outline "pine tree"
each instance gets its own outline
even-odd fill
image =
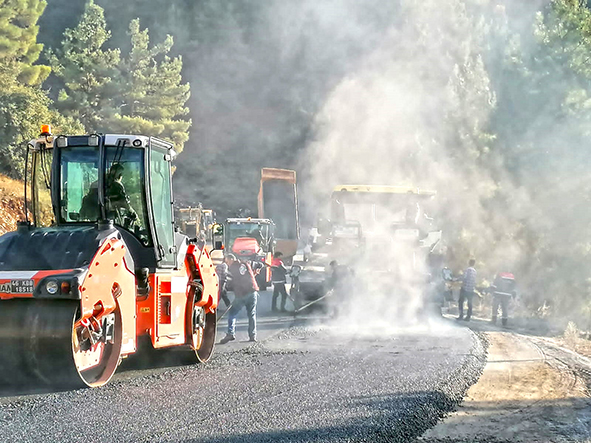
[[[0,131],[0,171],[5,174],[18,179],[23,177],[26,142],[38,136],[40,124],[51,124],[55,133],[79,133],[83,130],[77,122],[69,118],[65,118],[51,108],[51,102],[46,93],[39,88],[20,84],[6,74],[0,74]]]
[[[188,130],[192,122],[181,118],[189,112],[185,105],[190,93],[190,85],[182,82],[181,71],[183,66],[181,57],[172,58],[168,55],[173,45],[173,38],[169,35],[163,42],[150,47],[148,28],[141,31],[139,19],[135,19],[130,23],[129,33],[131,37],[131,52],[120,64],[121,75],[118,82],[119,96],[122,100],[118,104],[119,112],[110,120],[111,130],[125,133],[140,132],[163,137],[173,141],[178,152],[182,151],[184,143],[188,138]]]
[[[38,59],[43,45],[37,42],[38,27],[37,22],[46,7],[46,0],[0,0],[0,62],[5,69],[11,68],[13,74],[21,83],[29,85],[39,85],[46,79],[50,71],[49,66],[33,65]]]
[[[60,92],[56,104],[59,110],[65,115],[79,120],[88,132],[104,132],[109,130],[108,123],[110,117],[114,114],[113,99],[116,94],[113,81],[119,76],[118,67],[120,60],[120,51],[116,49],[108,49],[104,47],[110,36],[104,16],[103,9],[90,0],[87,5],[84,14],[76,27],[65,31],[63,44],[61,49],[50,55],[50,62],[55,74],[63,83],[63,88]]]
[[[24,157],[26,142],[37,136],[41,124],[52,124],[58,130],[62,129],[66,131],[79,129],[74,121],[62,118],[58,113],[51,109],[51,103],[45,91],[41,90],[40,85],[50,72],[50,67],[41,65],[35,65],[43,46],[37,42],[38,27],[37,22],[46,7],[46,2],[42,0],[0,0],[0,171],[15,178],[22,178],[24,167]]]

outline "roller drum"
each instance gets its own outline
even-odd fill
[[[90,350],[80,348],[79,341],[80,334],[75,329],[79,311],[79,301],[59,300],[12,299],[0,302],[0,384],[15,387],[32,384],[59,389],[70,389],[88,386],[101,386],[111,378],[118,364],[121,344],[121,322],[117,311],[113,339],[108,343],[101,343]],[[87,365],[89,355],[97,362],[91,366]]]

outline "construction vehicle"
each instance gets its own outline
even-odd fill
[[[372,273],[371,279],[395,285],[397,273],[406,272],[420,279],[432,272],[439,275],[442,261],[441,248],[442,231],[433,227],[433,219],[427,216],[424,209],[435,196],[437,192],[404,186],[340,185],[333,189],[330,202],[330,219],[319,220],[311,236],[310,257],[304,264],[299,277],[300,293],[304,299],[301,304],[308,300],[321,299],[327,292],[327,281],[330,272],[328,264],[334,260],[343,265],[359,270],[364,274]]]
[[[260,187],[258,197],[258,217],[270,219],[275,223],[275,250],[283,253],[283,260],[289,265],[297,251],[300,234],[297,195],[296,172],[292,170],[269,168],[262,168],[261,173]]]
[[[204,210],[200,203],[198,207],[191,207],[191,206],[179,209],[179,218],[181,232],[188,236],[190,238],[198,238],[203,235],[209,250],[213,249],[213,233],[212,229],[215,224],[215,213],[210,209],[205,209]]]
[[[223,228],[224,236],[224,249],[234,254],[239,260],[252,262],[253,268],[261,270],[256,276],[257,283],[260,289],[264,290],[270,285],[271,279],[271,268],[263,264],[271,264],[273,256],[275,243],[274,232],[275,234],[275,225],[272,220],[246,217],[248,218],[230,218],[226,220]]]
[[[171,165],[175,153],[170,143],[151,137],[136,135],[112,135],[52,136],[50,127],[44,126],[40,137],[28,144],[26,168],[32,179],[32,220],[27,216],[17,230],[0,236],[0,384],[36,383],[58,388],[95,387],[107,384],[122,359],[137,351],[139,338],[148,340],[155,349],[174,348],[185,351],[197,361],[205,362],[211,357],[215,343],[218,282],[207,250],[189,242],[189,237],[174,231]],[[42,217],[49,209],[54,220]]]

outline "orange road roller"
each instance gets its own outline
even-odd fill
[[[218,281],[208,252],[175,229],[173,205],[171,163],[176,153],[170,143],[148,136],[99,134],[54,137],[46,125],[40,137],[28,145],[25,168],[30,184],[25,183],[25,218],[14,231],[0,236],[0,383],[11,385],[25,382],[61,388],[98,387],[110,380],[122,359],[138,350],[138,339],[145,335],[155,349],[182,347],[198,361],[205,362],[211,357],[215,342]],[[31,191],[29,208],[26,192]]]

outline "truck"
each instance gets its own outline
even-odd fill
[[[224,247],[225,251],[233,253],[238,259],[251,262],[255,268],[258,267],[260,271],[256,276],[257,284],[261,290],[266,290],[271,282],[271,268],[265,264],[271,265],[275,246],[275,225],[273,221],[269,219],[254,218],[249,217],[245,218],[227,218],[223,226]]]
[[[197,238],[202,235],[205,236],[207,246],[210,251],[213,247],[213,233],[212,229],[215,224],[215,214],[213,210],[209,209],[204,209],[200,203],[197,207],[191,207],[191,206],[180,208],[178,212],[178,219],[181,232],[192,238]]]
[[[258,197],[258,218],[263,219],[272,219],[275,225],[275,251],[281,252],[286,263],[290,264],[298,249],[300,233],[298,206],[296,172],[292,170],[271,168],[262,168],[261,173],[260,187]]]

